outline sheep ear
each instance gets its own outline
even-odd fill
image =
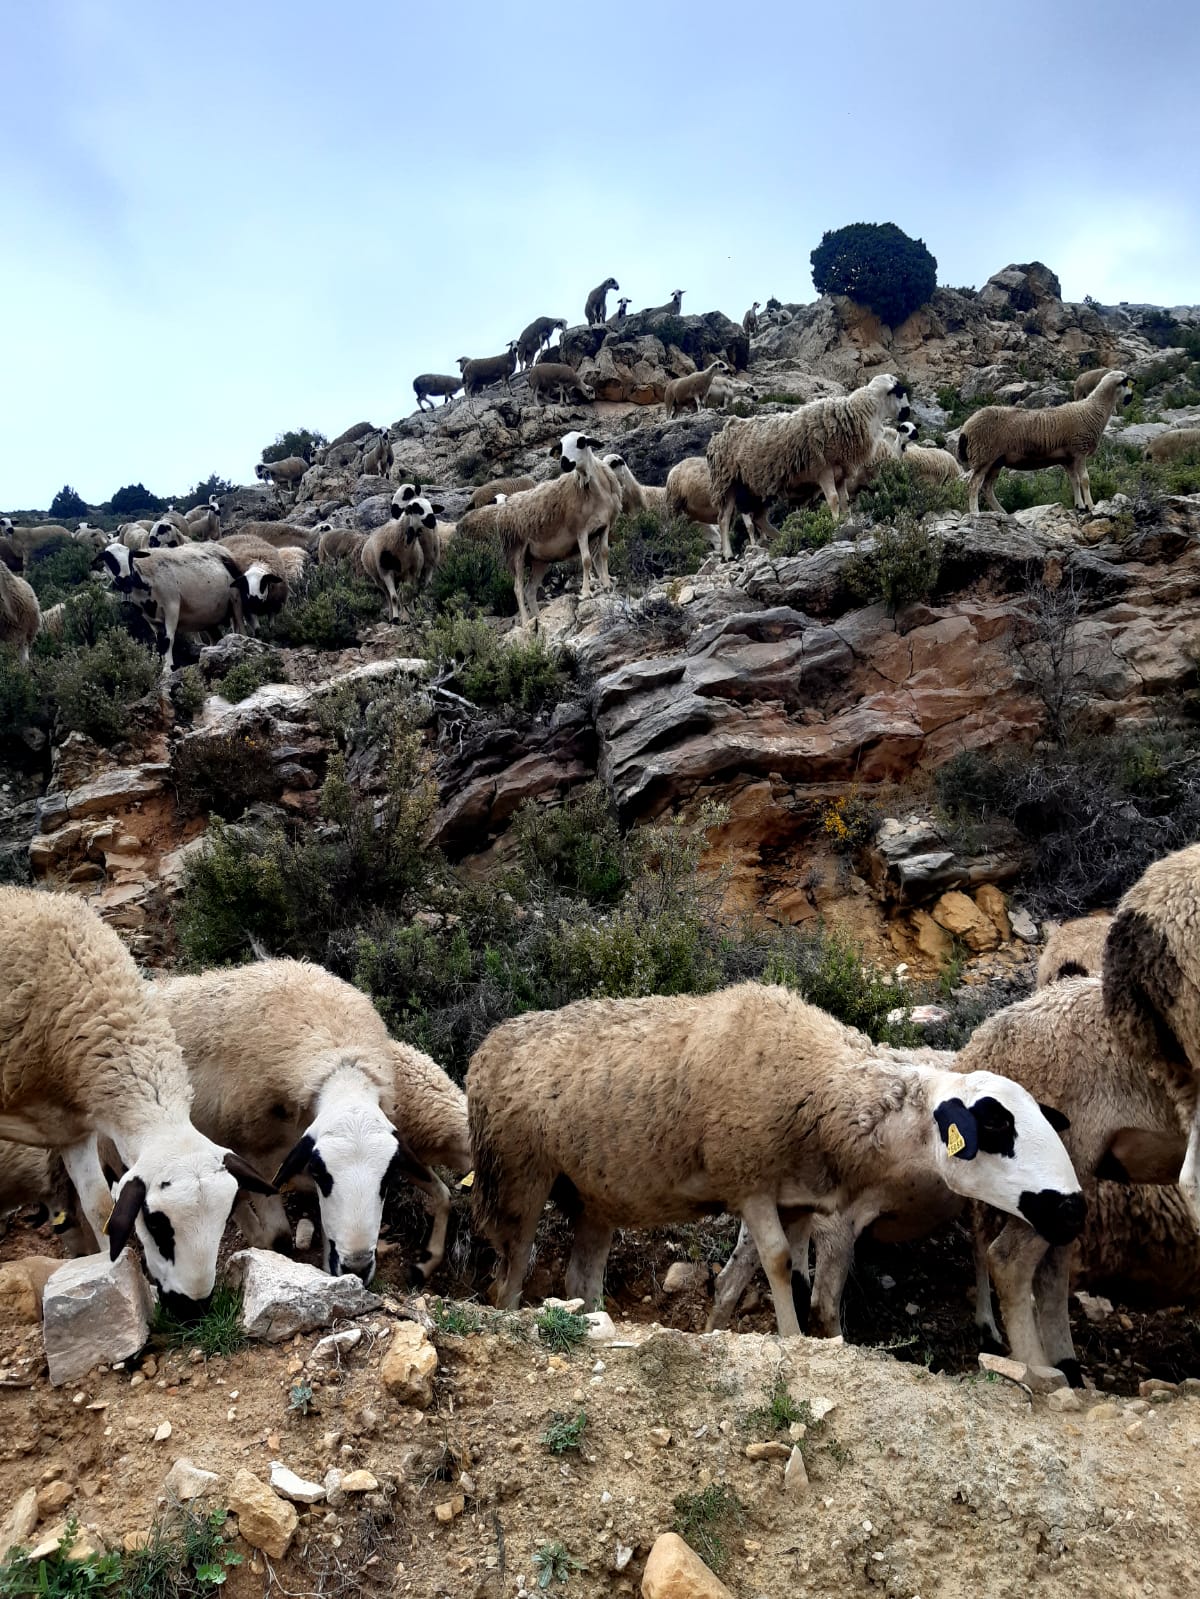
[[[117,1200],[104,1230],[109,1238],[110,1260],[116,1262],[129,1240],[137,1217],[144,1203],[147,1190],[145,1182],[137,1176],[128,1179]]]
[[[280,1190],[291,1180],[302,1172],[307,1166],[315,1150],[315,1139],[309,1134],[304,1134],[288,1154],[274,1175],[273,1184],[276,1190]]]
[[[943,1101],[935,1107],[933,1114],[941,1139],[950,1156],[967,1160],[974,1159],[979,1149],[979,1138],[975,1117],[961,1099],[953,1098]]]
[[[439,515],[444,511],[444,507],[442,504],[433,503],[430,508],[435,515]]]
[[[273,1184],[259,1174],[250,1163],[232,1151],[226,1151],[223,1163],[226,1170],[237,1179],[239,1190],[266,1195],[274,1195],[277,1191]]]
[[[418,1183],[429,1183],[433,1181],[433,1173],[420,1160],[412,1148],[399,1131],[393,1129],[397,1147],[389,1162],[383,1181],[384,1190],[395,1188],[403,1177]]]
[[[971,1111],[975,1119],[978,1131],[979,1148],[982,1152],[1007,1157],[1014,1156],[1017,1136],[1015,1119],[1010,1109],[992,1096],[983,1096],[972,1105]]]
[[[1070,1128],[1071,1124],[1070,1120],[1066,1115],[1056,1108],[1039,1102],[1039,1108],[1046,1119],[1054,1130],[1060,1134]]]

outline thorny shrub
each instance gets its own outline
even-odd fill
[[[703,527],[685,517],[672,517],[651,508],[621,514],[615,522],[610,536],[610,572],[623,589],[637,594],[666,577],[693,575],[713,552],[712,540]]]

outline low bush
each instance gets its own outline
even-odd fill
[[[90,545],[72,541],[62,541],[35,553],[29,564],[27,579],[37,595],[41,608],[45,609],[67,598],[92,580],[92,564],[94,553]]]
[[[906,604],[931,598],[936,588],[942,557],[941,539],[905,514],[894,525],[880,524],[874,530],[872,545],[858,554],[846,566],[847,589],[863,604],[883,600],[891,617]]]
[[[346,563],[311,564],[302,584],[293,590],[285,607],[261,629],[264,640],[286,646],[310,646],[321,649],[337,649],[356,644],[362,626],[381,617],[381,595],[366,578],[351,572]]]
[[[160,681],[161,661],[155,652],[137,643],[119,627],[101,633],[94,645],[78,647],[45,664],[39,670],[46,697],[54,709],[57,723],[62,731],[80,731],[103,745],[113,745],[128,735],[130,706],[151,693]]]
[[[452,612],[436,620],[426,631],[424,646],[428,657],[443,668],[443,673],[461,694],[478,706],[505,706],[530,713],[557,702],[565,696],[577,676],[574,659],[568,651],[546,644],[540,636],[502,635],[485,620]]]
[[[22,731],[36,722],[46,711],[38,682],[32,670],[19,662],[16,647],[0,643],[0,747],[18,742]]]
[[[521,860],[529,878],[580,896],[593,903],[614,903],[627,887],[627,853],[606,788],[596,781],[576,789],[561,805],[550,807],[531,801],[524,805],[514,818],[514,833]]]
[[[145,1544],[132,1551],[111,1550],[79,1560],[69,1557],[78,1533],[77,1522],[68,1522],[56,1554],[35,1562],[17,1548],[10,1549],[0,1564],[0,1595],[5,1599],[161,1599],[196,1599],[216,1593],[227,1581],[229,1570],[243,1561],[223,1534],[227,1513],[221,1509],[205,1514],[182,1505],[174,1506],[155,1523]]]
[[[439,610],[484,611],[503,616],[515,614],[517,606],[514,584],[498,540],[462,536],[452,540],[432,578],[426,592],[431,601]]]
[[[170,767],[180,809],[187,815],[214,815],[230,820],[238,818],[249,805],[276,797],[281,789],[270,739],[251,731],[189,738],[175,749]]]
[[[931,482],[921,477],[901,460],[885,462],[854,501],[855,512],[870,524],[895,524],[906,518],[919,520],[928,513],[967,509],[966,486],[962,481],[943,483]]]
[[[286,663],[278,652],[268,651],[263,654],[249,657],[233,666],[221,680],[218,687],[221,695],[231,703],[239,703],[265,684],[289,682]]]
[[[610,569],[612,577],[625,589],[639,592],[665,577],[694,574],[713,551],[710,537],[703,528],[685,517],[670,517],[653,510],[646,509],[623,514],[616,519],[610,538]]]
[[[784,520],[777,536],[770,542],[769,551],[772,556],[790,556],[808,553],[832,543],[837,537],[837,526],[827,505],[823,501],[817,508],[793,511]]]

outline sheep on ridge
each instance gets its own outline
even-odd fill
[[[440,395],[444,397],[444,406],[449,404],[451,400],[463,386],[463,376],[429,373],[424,373],[413,380],[413,387],[419,409],[434,409],[430,395]]]
[[[462,384],[466,396],[470,397],[480,392],[485,388],[500,382],[510,387],[510,379],[516,369],[517,359],[517,341],[510,341],[505,354],[487,358],[459,358],[458,364],[462,375]]]
[[[566,320],[547,317],[539,317],[529,324],[521,333],[517,342],[517,355],[522,371],[530,367],[543,347],[548,347],[555,332],[566,331]]]
[[[686,290],[673,290],[670,301],[664,305],[648,308],[637,314],[643,316],[652,316],[656,317],[680,315],[682,298]]]
[[[261,481],[268,481],[277,487],[284,485],[297,490],[301,480],[311,464],[302,456],[291,456],[272,462],[260,462],[255,467],[255,476]]]
[[[744,331],[750,338],[757,334],[759,325],[758,313],[760,302],[754,301],[744,316],[742,324]]]
[[[688,407],[698,413],[707,397],[714,378],[719,374],[729,374],[732,368],[722,359],[716,359],[707,367],[683,377],[668,381],[664,390],[665,416],[672,417]]]
[[[611,327],[620,328],[626,320],[628,307],[631,302],[630,297],[621,297],[618,301],[617,310],[612,317],[607,319],[607,325]]]
[[[569,404],[575,397],[585,402],[592,402],[595,398],[595,391],[580,379],[572,367],[564,363],[539,361],[528,370],[527,377],[530,390],[537,402],[543,406],[551,397],[556,395],[558,404]]]
[[[589,292],[585,305],[585,319],[589,326],[601,325],[606,319],[606,297],[610,290],[619,291],[619,284],[615,278],[610,277]]]

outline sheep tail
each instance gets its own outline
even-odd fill
[[[969,465],[969,443],[964,433],[960,431],[957,441],[956,449],[958,461],[964,466]]]

